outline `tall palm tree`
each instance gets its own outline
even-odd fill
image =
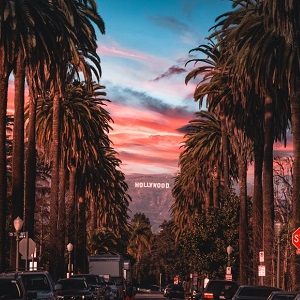
[[[60,142],[61,146],[60,161],[61,165],[67,170],[66,176],[60,178],[60,182],[67,182],[69,199],[69,222],[71,229],[68,235],[68,241],[76,245],[76,229],[83,230],[77,226],[78,214],[78,199],[82,199],[89,208],[89,199],[96,199],[96,207],[104,216],[97,214],[102,226],[106,226],[113,229],[117,235],[126,232],[128,217],[127,213],[130,197],[126,194],[127,186],[124,181],[124,175],[116,170],[119,166],[119,160],[115,158],[115,153],[111,147],[111,142],[107,135],[111,127],[109,123],[113,121],[104,107],[107,100],[103,97],[107,94],[102,91],[104,87],[93,82],[91,92],[85,82],[74,82],[67,85],[64,97],[60,108],[61,122],[64,126],[61,131]],[[39,99],[37,107],[37,141],[40,148],[42,148],[49,161],[51,157],[51,140],[53,97],[46,99]],[[61,206],[65,202],[65,198],[61,197]],[[60,190],[61,195],[65,194]]]
[[[203,78],[195,90],[194,97],[202,103],[205,98],[209,110],[219,115],[222,122],[222,140],[224,142],[223,159],[226,155],[226,165],[228,170],[230,163],[228,159],[228,141],[230,140],[233,149],[237,158],[239,174],[240,194],[241,207],[240,212],[240,228],[239,242],[240,250],[240,282],[247,282],[248,251],[247,238],[247,191],[246,178],[249,155],[249,151],[245,150],[249,148],[246,143],[246,138],[242,130],[234,130],[232,125],[237,126],[235,120],[243,115],[238,109],[241,106],[233,105],[233,95],[230,86],[229,78],[230,74],[227,66],[226,66],[229,54],[224,42],[217,32],[211,36],[218,40],[217,46],[212,42],[207,46],[202,45],[192,50],[202,51],[208,57],[204,59],[193,59],[196,63],[200,62],[204,62],[209,65],[202,65],[188,74],[185,81],[187,82],[191,79],[203,74]],[[238,143],[238,139],[244,143]],[[217,173],[215,173],[214,177],[217,177]]]
[[[131,239],[128,248],[128,254],[132,255],[136,260],[138,264],[141,258],[143,253],[146,249],[150,250],[151,248],[151,243],[153,236],[149,219],[143,214],[145,213],[136,213],[133,218],[131,222],[132,231],[131,234]]]
[[[186,77],[185,81],[186,85],[191,79],[194,79],[199,76],[203,76],[201,81],[198,84],[195,90],[194,95],[195,101],[199,101],[201,107],[205,101],[209,110],[215,112],[216,107],[213,103],[217,102],[214,98],[218,99],[218,114],[221,122],[222,144],[222,159],[223,163],[220,170],[222,171],[221,175],[223,183],[222,185],[225,193],[228,193],[231,185],[230,180],[230,171],[228,143],[228,136],[226,128],[226,109],[220,104],[220,100],[225,97],[227,97],[228,88],[227,83],[227,77],[223,75],[221,69],[224,63],[226,56],[222,54],[223,48],[222,46],[217,47],[213,41],[210,39],[208,45],[201,45],[189,51],[191,52],[200,52],[207,56],[204,58],[197,58],[189,60],[186,64],[193,62],[195,64],[201,64],[200,66],[192,70]]]
[[[231,54],[230,62],[231,73],[230,82],[235,102],[239,102],[246,111],[248,115],[261,115],[262,111],[264,115],[257,124],[264,132],[257,135],[249,126],[244,126],[248,135],[253,138],[253,136],[258,135],[253,141],[264,144],[263,177],[263,213],[263,223],[264,249],[266,253],[266,267],[269,273],[267,275],[267,283],[271,284],[272,254],[273,242],[274,206],[273,183],[273,170],[272,166],[273,158],[273,146],[274,140],[285,140],[289,117],[289,111],[284,95],[280,89],[284,89],[283,85],[279,86],[277,72],[278,50],[273,46],[281,44],[281,40],[274,36],[273,31],[265,31],[263,25],[263,19],[258,10],[256,1],[246,4],[240,1],[234,1],[241,6],[233,12],[221,16],[222,20],[217,26],[221,27],[223,31],[221,37],[224,39],[223,44],[230,45],[227,51]],[[253,78],[253,69],[257,74]],[[280,110],[275,110],[274,107],[280,107]],[[263,149],[256,145],[255,149]],[[257,98],[260,101],[254,102]],[[263,136],[262,140],[257,139]]]
[[[23,115],[24,99],[24,82],[26,59],[28,71],[36,68],[33,58],[39,56],[35,51],[37,45],[38,37],[45,37],[44,32],[35,24],[39,21],[47,22],[47,18],[40,17],[49,10],[49,0],[42,0],[37,3],[34,1],[18,2],[2,1],[0,8],[1,20],[0,25],[1,39],[0,43],[1,51],[1,82],[0,92],[3,105],[1,108],[1,113],[6,114],[6,110],[8,79],[10,74],[14,69],[15,81],[15,99],[16,117],[14,157],[13,186],[14,215],[23,217],[23,202],[24,184],[23,180],[24,172],[23,160],[24,154],[23,123],[24,113]],[[57,23],[54,15],[48,25]],[[1,167],[6,165],[1,156]],[[40,69],[46,66],[48,64],[39,64]],[[38,49],[38,52],[43,53],[44,47]],[[2,190],[4,195],[6,191],[5,185]],[[5,172],[1,171],[1,175],[5,176]],[[5,201],[6,196],[0,198]],[[52,40],[47,36],[47,41]],[[43,43],[43,47],[48,43]],[[48,73],[43,71],[38,73]],[[30,59],[31,63],[27,64]],[[5,128],[0,128],[1,131]],[[0,231],[4,230],[1,227]]]
[[[97,26],[101,33],[105,33],[104,23],[97,11],[96,1],[92,0],[82,2],[70,0],[65,2],[60,1],[56,2],[58,12],[64,14],[66,25],[56,38],[58,48],[63,55],[58,62],[56,76],[50,83],[50,92],[54,95],[53,99],[52,146],[52,179],[51,206],[52,213],[50,215],[51,222],[50,225],[50,234],[53,240],[57,240],[56,246],[64,241],[59,236],[56,224],[58,217],[58,202],[63,200],[59,198],[59,163],[60,159],[59,154],[60,142],[60,103],[64,93],[65,87],[65,83],[68,82],[67,77],[70,73],[65,71],[69,69],[76,72],[81,70],[86,80],[91,81],[93,71],[98,79],[101,73],[100,60],[96,52],[97,47],[95,29],[93,25]],[[84,63],[84,57],[88,57],[97,68],[93,68],[90,64]],[[63,259],[62,254],[59,256],[59,250],[55,247],[53,248],[54,256]],[[57,268],[54,263],[53,272],[55,273]]]
[[[291,124],[293,135],[294,163],[293,166],[293,189],[292,206],[293,208],[292,221],[294,229],[297,229],[300,225],[299,217],[300,211],[300,203],[299,199],[300,189],[300,128],[300,103],[299,105],[300,90],[299,86],[300,82],[299,53],[300,40],[299,37],[300,28],[298,12],[300,8],[300,2],[295,0],[289,1],[284,1],[281,3],[274,3],[268,0],[262,2],[262,7],[264,20],[264,24],[266,29],[274,32],[279,37],[283,38],[285,42],[280,52],[281,56],[279,61],[283,64],[284,68],[278,70],[281,77],[281,84],[285,82],[288,86],[291,114]],[[299,288],[300,284],[300,257],[293,252],[292,273],[293,288]]]

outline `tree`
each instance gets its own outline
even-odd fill
[[[299,86],[300,82],[299,55],[299,35],[300,30],[299,17],[297,11],[299,11],[299,1],[291,0],[287,6],[287,1],[280,3],[272,3],[272,1],[264,1],[262,4],[265,28],[274,32],[278,38],[284,39],[284,45],[281,43],[280,55],[281,53],[279,67],[283,63],[283,68],[278,69],[281,84],[287,84],[288,88],[291,114],[291,124],[293,135],[294,167],[293,172],[293,196],[292,201],[293,213],[292,217],[294,230],[300,226],[299,216],[300,212],[300,153],[300,104],[299,100],[300,94],[300,90]],[[300,257],[293,253],[292,257],[293,261],[292,266],[293,290],[300,287]]]
[[[241,1],[235,1],[235,6],[241,5],[238,9],[233,12],[224,15],[219,18],[225,18],[215,27],[222,26],[222,44],[229,45],[228,51],[231,56],[229,66],[231,70],[230,83],[235,103],[239,102],[253,120],[253,115],[261,115],[260,111],[264,113],[259,122],[257,122],[258,126],[249,127],[244,125],[247,135],[255,141],[253,142],[264,144],[263,159],[263,168],[261,169],[259,164],[262,160],[257,160],[258,166],[257,170],[262,170],[263,190],[263,225],[264,239],[263,241],[265,253],[267,269],[271,271],[272,257],[274,212],[273,178],[272,157],[274,140],[286,140],[286,129],[288,128],[289,112],[287,108],[285,94],[284,90],[285,84],[279,85],[278,68],[277,62],[280,60],[277,49],[274,45],[278,46],[282,44],[282,40],[277,38],[272,31],[265,31],[262,18],[257,7],[258,2],[254,1],[247,4]],[[256,144],[255,148],[256,150],[255,154],[259,157],[260,153],[258,150],[263,148]],[[267,282],[271,283],[271,273],[267,274]],[[258,129],[260,134],[253,133],[253,128]],[[257,188],[261,186],[256,180]],[[275,110],[274,107],[280,107],[280,110]],[[255,136],[264,138],[263,139],[253,138]],[[257,72],[253,78],[253,70]],[[256,191],[255,196],[259,195],[259,191]],[[259,208],[259,205],[255,205],[254,208]],[[257,197],[254,202],[257,203]],[[254,228],[255,232],[259,230]],[[257,246],[257,237],[255,240]]]

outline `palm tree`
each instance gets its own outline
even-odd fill
[[[97,214],[99,221],[99,226],[109,227],[118,235],[122,234],[126,238],[124,233],[128,231],[127,224],[128,217],[127,213],[130,197],[126,194],[127,186],[124,181],[124,174],[118,171],[119,160],[115,158],[115,153],[111,147],[111,143],[108,137],[108,133],[111,128],[109,124],[112,120],[109,114],[104,108],[107,99],[103,98],[106,94],[102,91],[104,87],[93,82],[91,92],[85,82],[74,82],[67,85],[64,98],[61,104],[61,122],[65,125],[61,132],[60,142],[62,146],[60,156],[63,169],[68,170],[64,176],[59,178],[61,183],[65,182],[69,179],[68,184],[63,184],[60,193],[64,196],[63,186],[68,186],[69,203],[69,222],[71,229],[68,235],[68,242],[72,242],[76,246],[77,239],[75,234],[83,229],[77,223],[79,210],[77,199],[82,199],[82,203],[89,207],[88,199],[97,199],[96,207],[103,215]],[[37,143],[50,161],[51,156],[51,138],[53,98],[39,99],[37,107]],[[61,197],[61,208],[66,199]],[[63,220],[63,214],[59,219]]]
[[[9,77],[5,78],[4,74],[0,72],[0,117],[0,216],[1,220],[0,227],[0,271],[4,271],[5,268],[6,252],[5,242],[6,238],[6,232],[5,230],[6,226],[7,208],[7,187],[6,150],[6,108],[7,104],[5,100],[7,97],[7,90],[5,87],[8,83],[8,78]],[[1,49],[0,51],[2,53],[3,53]]]
[[[187,224],[192,223],[192,218],[190,218],[190,211],[193,211],[192,215],[196,216],[202,212],[202,206],[201,202],[205,204],[203,210],[207,212],[211,204],[210,198],[211,194],[211,188],[218,189],[219,185],[214,179],[214,175],[216,170],[218,171],[222,163],[222,151],[220,121],[213,114],[205,111],[201,111],[195,114],[199,118],[191,120],[187,130],[185,145],[185,149],[180,155],[180,160],[179,164],[181,168],[180,174],[177,177],[172,192],[175,198],[175,201],[171,208],[175,221],[179,217],[185,212],[186,217],[178,224]],[[218,208],[220,206],[218,193],[214,193],[213,201],[214,207]]]
[[[93,231],[88,234],[87,246],[87,250],[89,254],[89,255],[110,254],[119,254],[118,247],[118,242],[119,238],[115,233],[114,231],[109,228],[105,227],[99,227]]]
[[[231,13],[225,14],[219,18],[224,18],[216,27],[220,26],[222,29],[222,44],[230,45],[228,52],[231,54],[230,63],[231,72],[230,83],[235,101],[240,102],[242,107],[245,108],[248,115],[256,115],[262,111],[264,112],[264,118],[257,122],[258,128],[263,130],[263,134],[259,134],[258,137],[263,136],[263,139],[254,138],[254,141],[260,143],[264,142],[263,177],[264,186],[263,199],[263,214],[264,249],[266,253],[266,268],[271,272],[272,262],[273,233],[274,215],[273,175],[273,146],[274,140],[285,140],[286,136],[286,130],[288,126],[289,113],[283,92],[279,89],[276,63],[279,59],[277,49],[274,44],[280,45],[282,41],[275,36],[272,31],[265,31],[263,25],[263,19],[259,13],[256,6],[256,1],[247,4],[236,1],[242,7]],[[253,129],[249,131],[249,126],[244,126],[248,135],[253,138],[254,134]],[[271,273],[267,273],[267,281],[270,285]],[[252,78],[253,70],[256,70],[256,77]],[[256,154],[259,154],[258,150],[263,148],[256,146]],[[274,107],[280,107],[280,110],[275,110]],[[254,102],[255,98],[260,101]],[[274,73],[274,77],[269,75]],[[284,89],[283,84],[280,89]]]
[[[127,253],[134,258],[136,262],[134,270],[134,276],[138,282],[140,279],[140,272],[142,267],[140,263],[144,253],[151,250],[152,241],[153,239],[153,235],[149,219],[146,217],[144,213],[136,213],[133,218],[131,222],[131,237],[128,244]]]
[[[84,1],[84,2],[78,1],[56,2],[58,12],[64,15],[66,25],[56,38],[59,51],[64,54],[56,63],[56,78],[50,82],[50,91],[53,95],[52,147],[52,186],[51,197],[50,232],[52,239],[58,242],[53,245],[58,245],[64,241],[59,236],[56,224],[58,217],[58,203],[63,200],[59,198],[59,163],[60,159],[59,154],[60,142],[60,103],[64,93],[65,87],[65,82],[68,82],[67,78],[70,74],[67,69],[71,69],[71,75],[81,70],[86,80],[90,82],[93,71],[98,79],[101,73],[100,60],[96,52],[97,47],[95,30],[93,23],[98,27],[101,33],[104,33],[104,23],[97,11],[95,0]],[[95,67],[84,62],[86,57],[90,58]],[[59,257],[59,250],[55,247],[53,248],[54,256]],[[54,264],[53,269],[55,274],[56,267]],[[60,256],[61,260],[64,258]]]
[[[239,237],[240,255],[240,282],[247,282],[248,250],[247,239],[247,194],[246,175],[249,156],[249,151],[244,149],[249,149],[247,140],[242,130],[234,129],[237,125],[235,119],[243,115],[237,110],[241,106],[233,105],[233,97],[229,81],[229,72],[226,64],[229,56],[223,40],[219,37],[217,32],[211,36],[216,37],[218,41],[218,45],[214,45],[212,41],[209,46],[200,46],[191,51],[200,51],[207,55],[207,59],[193,59],[194,63],[203,62],[208,63],[208,65],[203,65],[190,72],[186,78],[186,82],[200,75],[204,74],[203,78],[195,90],[194,97],[202,103],[207,95],[206,99],[209,110],[219,115],[222,121],[221,125],[222,139],[224,142],[223,159],[225,156],[225,165],[227,170],[230,164],[228,157],[228,140],[230,140],[235,154],[237,158],[240,189],[240,199],[241,203],[240,214],[240,233]],[[218,179],[218,172],[214,172],[214,177]],[[225,176],[230,176],[227,171]],[[237,139],[244,142],[239,143]],[[228,193],[228,188],[225,192]]]
[[[1,5],[1,9],[0,14],[6,16],[1,18],[0,26],[1,38],[0,46],[1,48],[1,83],[0,90],[2,107],[1,108],[1,114],[6,114],[8,79],[10,74],[14,69],[15,81],[15,136],[13,178],[13,186],[14,216],[23,215],[24,173],[24,167],[23,162],[24,155],[23,120],[24,116],[23,112],[24,102],[24,85],[26,58],[28,70],[32,70],[36,67],[33,57],[37,58],[36,48],[38,37],[45,37],[44,32],[39,28],[33,24],[32,20],[38,21],[42,19],[41,16],[49,9],[48,0],[37,2],[33,1],[19,2],[14,3],[5,1],[5,5]],[[1,158],[1,166],[6,166],[5,161],[5,154]],[[1,191],[6,195],[6,187],[1,185]],[[6,176],[6,172],[1,170],[1,177],[3,174],[3,181]],[[50,21],[56,23],[55,16]],[[1,197],[1,201],[6,201],[6,197]],[[43,53],[43,49],[39,48],[39,53]],[[44,67],[48,64],[41,64],[39,65]],[[47,22],[46,18],[43,18],[43,22]],[[47,41],[51,41],[47,34]],[[1,146],[4,140],[0,139]],[[1,233],[4,228],[0,228]],[[1,131],[5,129],[2,126]],[[43,71],[41,73],[48,73]]]
[[[292,206],[293,208],[292,221],[294,229],[297,229],[300,225],[299,217],[300,211],[300,203],[299,199],[300,189],[300,153],[300,111],[299,96],[300,90],[299,85],[300,81],[299,56],[299,39],[300,25],[298,19],[298,13],[294,13],[300,10],[299,1],[292,0],[287,4],[285,0],[283,3],[274,3],[271,1],[263,1],[262,6],[265,29],[272,31],[279,37],[284,39],[284,44],[280,50],[280,66],[278,63],[278,67],[285,66],[278,69],[281,84],[285,84],[288,86],[291,116],[291,123],[293,135],[294,162],[293,169],[293,189]],[[300,285],[300,258],[293,251],[292,274],[293,288],[298,288]]]
[[[193,62],[195,65],[200,63],[202,65],[194,69],[186,76],[185,82],[186,84],[192,79],[194,79],[199,76],[203,76],[203,78],[196,88],[194,94],[195,101],[199,101],[201,107],[205,100],[209,110],[218,114],[221,122],[222,144],[222,159],[223,163],[221,167],[222,173],[223,188],[226,194],[228,193],[231,185],[230,180],[230,171],[228,143],[228,136],[226,128],[226,110],[224,106],[220,105],[222,99],[227,96],[228,91],[227,78],[222,72],[221,69],[224,63],[223,61],[226,57],[222,53],[223,47],[221,46],[217,47],[214,42],[210,38],[208,45],[202,45],[189,51],[192,52],[198,51],[207,56],[206,58],[197,58],[189,60],[186,64]],[[217,101],[217,107],[215,104]]]

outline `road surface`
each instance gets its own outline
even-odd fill
[[[162,293],[137,293],[135,297],[136,300],[147,300],[151,299],[155,300],[158,299],[162,300],[163,299],[167,299],[165,298],[164,298]]]

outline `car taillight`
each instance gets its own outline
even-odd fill
[[[214,294],[212,293],[204,293],[203,296],[204,299],[214,299]]]

